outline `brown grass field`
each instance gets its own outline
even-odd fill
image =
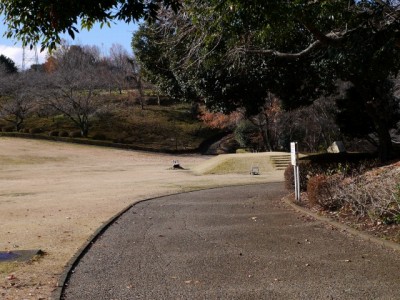
[[[221,186],[258,183],[283,180],[283,173],[279,171],[270,171],[257,176],[250,176],[248,172],[255,157],[250,158],[243,173],[234,173],[197,175],[190,170],[206,162],[210,158],[198,155],[171,155],[119,150],[96,147],[32,140],[0,138],[0,251],[40,249],[46,253],[43,257],[24,263],[10,263],[0,262],[0,299],[49,299],[65,266],[87,240],[103,223],[128,206],[142,199],[174,193]],[[171,170],[172,160],[178,160],[186,170]],[[264,159],[261,155],[256,161]]]

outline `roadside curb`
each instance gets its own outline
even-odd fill
[[[390,241],[385,240],[381,238],[376,237],[372,235],[355,229],[326,217],[320,215],[298,205],[290,200],[290,196],[286,196],[281,200],[297,212],[308,215],[319,221],[323,222],[350,234],[363,240],[368,241],[395,251],[400,251],[400,244]]]
[[[73,272],[73,270],[80,260],[84,255],[107,228],[113,224],[117,219],[131,208],[136,204],[147,200],[140,200],[129,205],[125,208],[109,219],[102,224],[86,241],[77,251],[74,255],[64,267],[64,270],[58,280],[56,286],[51,295],[51,299],[58,300],[62,299],[62,295],[64,291],[65,285],[69,278]]]

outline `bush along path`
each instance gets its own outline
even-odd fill
[[[316,163],[311,160],[300,163],[301,174],[302,200],[301,205],[313,211],[345,224],[356,229],[367,232],[381,238],[395,242],[400,244],[400,161],[380,167],[373,160],[366,160],[354,162],[342,161],[330,162],[328,166],[320,162]],[[292,167],[288,167],[285,173],[286,186],[290,189],[292,184]]]

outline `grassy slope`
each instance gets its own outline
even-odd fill
[[[210,159],[207,161],[197,166],[193,169],[194,173],[199,175],[214,174],[227,174],[231,173],[246,174],[250,174],[251,168],[257,166],[261,174],[275,170],[271,160],[271,155],[278,153],[274,152],[266,152],[264,153],[254,153],[232,154],[219,155]]]
[[[95,138],[126,144],[158,150],[190,150],[195,149],[206,139],[207,139],[217,132],[207,127],[194,116],[190,113],[190,104],[178,103],[166,105],[148,105],[142,110],[139,104],[130,101],[123,95],[111,94],[108,99],[113,108],[108,112],[93,118],[91,123],[91,127],[89,133],[89,138]],[[44,117],[40,117],[35,114],[31,116],[25,121],[24,130],[35,129],[40,129],[43,135],[48,135],[52,131],[65,131],[69,133],[80,130],[69,119],[61,114]],[[11,125],[4,122],[0,122],[0,128]]]

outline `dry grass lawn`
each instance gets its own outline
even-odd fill
[[[209,158],[196,155],[185,155],[177,156],[101,148],[97,147],[31,140],[0,138],[0,251],[34,249],[40,249],[46,252],[45,256],[27,263],[10,263],[0,262],[0,299],[48,299],[55,287],[64,267],[95,230],[111,217],[129,205],[146,198],[174,193],[218,186],[257,183],[283,180],[283,173],[272,171],[256,176],[233,173],[221,175],[195,175],[190,169],[205,163]],[[172,162],[176,158],[183,167],[190,170],[171,170]],[[251,159],[247,168],[251,168]]]

